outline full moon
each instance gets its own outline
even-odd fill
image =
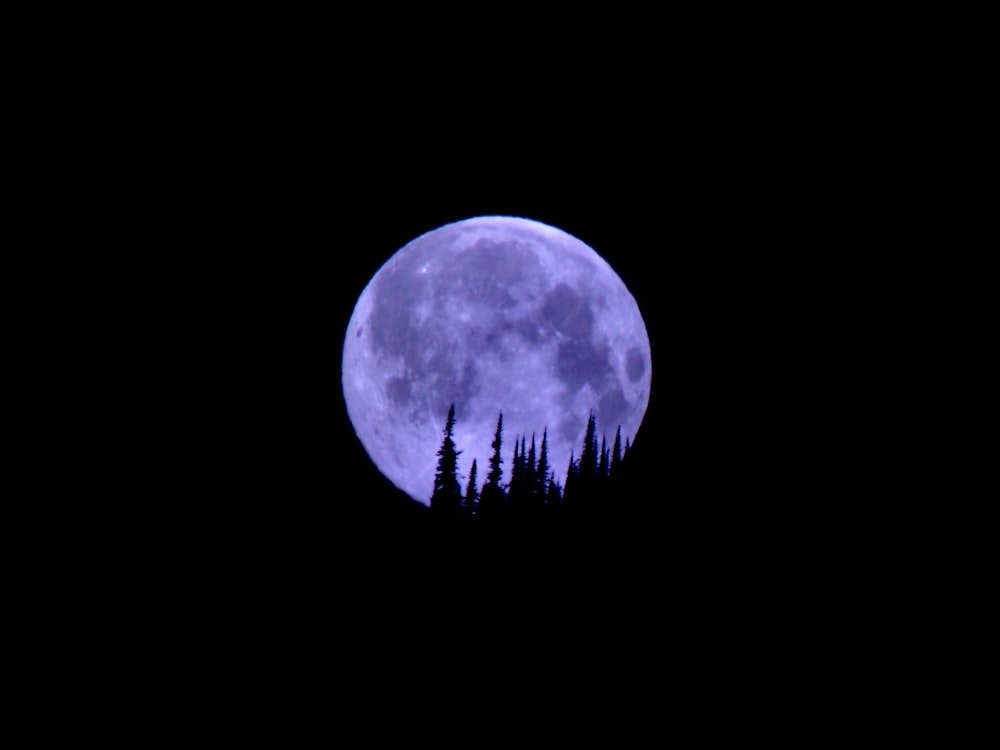
[[[635,439],[648,403],[651,379],[651,356],[647,332],[635,300],[612,267],[587,244],[559,229],[525,218],[487,216],[450,223],[423,234],[399,249],[378,271],[360,295],[347,328],[342,356],[342,385],[349,418],[369,457],[390,481],[418,502],[429,505],[445,421],[450,405],[456,406],[455,438],[463,491],[474,458],[478,462],[479,489],[484,482],[499,414],[504,414],[503,481],[507,482],[515,437],[534,435],[540,446],[543,430],[548,430],[550,464],[562,485],[572,452],[579,458],[590,413],[596,414],[598,435],[606,435],[609,447],[619,426],[623,439]]]

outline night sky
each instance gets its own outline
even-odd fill
[[[863,296],[895,285],[896,274],[873,275],[896,227],[866,231],[892,192],[870,172],[895,134],[875,133],[871,111],[837,101],[796,54],[777,55],[773,71],[752,72],[766,44],[737,21],[733,32],[757,48],[725,59],[712,44],[681,48],[691,29],[629,19],[618,38],[630,54],[607,53],[603,13],[592,37],[561,30],[581,47],[560,55],[546,78],[535,57],[549,42],[536,32],[468,45],[411,34],[416,48],[384,65],[380,54],[342,41],[359,30],[349,23],[296,23],[279,50],[272,32],[245,36],[262,63],[227,53],[221,75],[191,63],[191,85],[179,85],[176,106],[154,84],[155,111],[114,120],[135,137],[120,156],[127,168],[109,175],[126,198],[101,200],[107,227],[124,226],[126,250],[107,277],[143,299],[156,291],[153,333],[170,339],[145,357],[132,355],[133,344],[151,338],[145,317],[120,344],[126,362],[108,376],[145,388],[126,408],[162,436],[150,451],[138,431],[117,430],[142,455],[126,473],[127,499],[109,530],[135,547],[108,566],[137,576],[115,595],[126,631],[147,618],[165,630],[141,642],[142,652],[189,653],[184,688],[207,686],[206,707],[226,693],[202,672],[229,650],[234,681],[263,696],[297,690],[309,700],[293,702],[324,717],[342,694],[396,719],[389,705],[426,694],[431,718],[449,720],[461,701],[494,715],[469,742],[490,735],[525,707],[548,705],[564,683],[589,696],[568,721],[589,732],[594,717],[612,718],[615,737],[645,716],[656,732],[670,732],[676,692],[696,702],[735,685],[738,702],[759,694],[779,652],[794,666],[784,683],[809,701],[801,675],[837,674],[814,659],[850,656],[850,636],[881,647],[897,634],[871,639],[872,615],[906,572],[907,559],[895,555],[880,578],[868,566],[900,532],[889,478],[875,486],[864,475],[891,447],[876,418],[895,385],[875,372],[882,347],[907,323],[905,311],[867,335]],[[406,242],[443,224],[480,215],[519,215],[561,228],[603,255],[634,295],[647,327],[653,357],[650,402],[633,450],[645,515],[613,533],[575,538],[505,538],[486,545],[427,534],[414,503],[378,473],[347,420],[340,383],[342,340],[355,300],[377,269]],[[491,700],[472,675],[505,688],[512,681],[530,693]],[[79,247],[104,246],[103,230],[78,232]],[[733,722],[708,699],[705,726]],[[624,690],[628,713],[610,715],[605,705]],[[429,52],[442,56],[437,70],[417,70]],[[835,708],[867,675],[859,668]],[[450,81],[450,71],[470,71],[478,80]],[[144,592],[153,597],[148,613],[133,604]],[[720,22],[713,18],[704,35],[716,39]],[[82,488],[103,503],[104,486]],[[450,659],[462,666],[459,675],[441,669]],[[641,27],[657,39],[634,40]],[[85,146],[103,160],[101,144]]]
[[[313,130],[272,154],[273,163],[227,174],[232,194],[218,205],[219,261],[210,265],[217,286],[228,288],[219,330],[208,337],[214,357],[241,336],[251,360],[216,387],[230,402],[223,408],[240,446],[226,449],[246,490],[244,504],[262,525],[274,510],[282,539],[303,541],[302,549],[328,549],[328,538],[350,544],[362,529],[408,519],[414,502],[384,479],[367,457],[347,418],[340,384],[343,335],[357,297],[378,268],[407,241],[446,223],[480,215],[519,215],[555,226],[581,239],[609,262],[635,297],[645,322],[654,359],[650,403],[635,445],[635,468],[650,496],[663,496],[648,527],[664,529],[672,549],[714,550],[708,557],[774,536],[803,512],[813,524],[833,512],[838,477],[815,469],[820,459],[805,436],[816,410],[835,408],[828,381],[814,389],[816,373],[830,371],[816,342],[826,335],[809,298],[819,288],[835,236],[812,201],[770,163],[691,124],[676,143],[656,142],[651,133],[621,134],[584,155],[553,131],[541,134],[522,128],[520,142],[448,143],[446,139],[351,137],[315,151],[322,134]],[[234,239],[222,230],[227,226],[239,228]],[[820,500],[803,505],[803,493]]]

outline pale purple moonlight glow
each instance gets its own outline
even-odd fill
[[[562,484],[572,450],[579,456],[589,413],[595,410],[599,429],[611,442],[619,424],[624,438],[635,436],[647,407],[651,378],[649,341],[637,304],[617,274],[594,250],[566,232],[531,220],[507,217],[478,217],[436,228],[405,245],[381,267],[359,297],[344,338],[342,384],[349,417],[366,451],[383,474],[414,499],[429,504],[442,432],[449,405],[456,404],[456,441],[463,489],[473,459],[478,459],[480,488],[485,479],[498,413],[504,415],[504,478],[506,482],[515,436],[535,434],[539,445],[543,429],[548,428],[551,466]]]

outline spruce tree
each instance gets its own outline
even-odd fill
[[[455,422],[455,408],[453,403],[448,413],[441,449],[436,453],[439,459],[436,472],[434,488],[431,499],[431,509],[442,513],[453,514],[457,513],[461,505],[462,495],[457,475],[457,460],[461,452],[456,449],[453,437]]]
[[[596,429],[596,418],[593,412],[591,412],[588,422],[584,440],[583,449],[579,463],[578,472],[580,479],[590,486],[597,473],[598,463]]]
[[[621,463],[622,459],[621,427],[619,426],[616,434],[610,466],[610,474],[615,475]]]
[[[508,497],[515,496],[520,489],[522,473],[521,465],[520,448],[519,440],[515,436],[514,445],[514,452],[511,464],[511,478],[508,484]]]
[[[609,475],[609,454],[606,442],[606,438],[602,436],[601,450],[600,455],[600,460],[598,472],[598,477],[602,479],[605,478]]]
[[[549,483],[546,493],[546,505],[552,507],[558,506],[562,499],[562,493],[560,485],[553,477]]]
[[[539,485],[537,471],[537,460],[535,436],[533,432],[532,441],[528,454],[525,470],[525,485],[532,500],[532,505],[539,494]]]
[[[501,468],[502,460],[500,452],[501,448],[503,425],[502,412],[499,416],[494,440],[491,446],[494,451],[490,461],[490,467],[486,482],[488,484],[499,486],[502,478],[501,476],[502,472]]]
[[[474,512],[478,501],[477,478],[477,462],[474,458],[470,471],[470,474],[465,497],[465,506],[468,513],[470,514]]]
[[[490,460],[490,466],[485,485],[480,496],[478,514],[484,517],[497,512],[503,508],[506,498],[502,485],[502,459],[501,455],[503,426],[502,412],[499,416],[494,440],[492,444],[493,454]]]
[[[571,452],[571,456],[569,462],[562,497],[567,503],[574,502],[578,499],[579,468],[575,459],[575,455]]]
[[[537,467],[538,492],[540,496],[547,498],[548,488],[550,481],[549,475],[551,471],[549,464],[548,457],[547,428],[544,429],[543,435]]]
[[[512,476],[508,489],[508,499],[510,507],[513,511],[521,510],[525,505],[530,489],[528,485],[527,468],[527,450],[523,436],[520,441],[515,439],[515,450],[513,460]]]

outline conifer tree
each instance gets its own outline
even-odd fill
[[[578,465],[575,459],[575,455],[571,451],[571,456],[569,462],[562,497],[568,503],[577,500],[579,477],[579,470]]]
[[[477,514],[484,516],[488,516],[501,510],[506,500],[502,484],[501,453],[502,446],[503,418],[501,413],[498,420],[495,436],[492,444],[493,454],[490,460],[490,466],[486,481],[481,494]]]
[[[511,465],[511,478],[508,487],[508,494],[512,493],[520,487],[522,475],[522,467],[520,451],[520,445],[519,440],[515,438],[514,443],[514,452]]]
[[[529,495],[533,500],[539,496],[539,485],[537,471],[537,460],[535,436],[533,432],[532,441],[528,454],[525,472],[525,484]]]
[[[562,499],[562,493],[560,485],[553,477],[548,484],[548,487],[546,493],[546,505],[553,507],[558,506]]]
[[[583,450],[581,456],[578,468],[578,472],[579,478],[589,486],[597,474],[598,462],[596,428],[596,418],[593,412],[591,412],[588,422],[584,440]]]
[[[490,469],[487,478],[487,484],[499,486],[502,478],[502,472],[501,468],[502,460],[500,453],[501,449],[503,425],[503,420],[502,413],[499,414],[498,421],[494,440],[491,446],[494,452],[490,462]]]
[[[438,462],[433,493],[431,499],[431,509],[442,513],[453,514],[457,513],[461,505],[462,495],[457,475],[457,460],[461,452],[456,449],[453,437],[455,422],[455,408],[453,403],[448,412],[442,445],[437,453]]]
[[[621,428],[619,425],[617,431],[612,454],[610,468],[610,474],[614,475],[617,471],[622,460]]]
[[[526,439],[523,435],[520,441],[515,440],[515,451],[513,460],[514,464],[511,481],[508,488],[508,501],[512,511],[521,511],[530,504],[531,487],[530,483],[529,460],[526,443]]]
[[[538,480],[538,493],[543,497],[547,498],[551,469],[549,465],[548,456],[547,428],[544,429],[543,435],[537,467],[536,471]]]
[[[477,462],[474,458],[470,471],[470,474],[465,497],[465,506],[468,513],[474,513],[478,501],[477,478]]]

